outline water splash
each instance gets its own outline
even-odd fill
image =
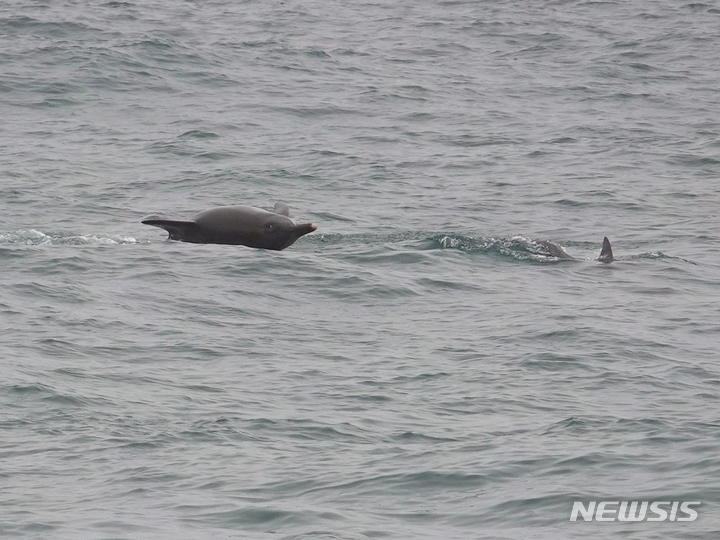
[[[43,245],[111,245],[134,244],[141,243],[135,238],[130,236],[103,234],[80,235],[52,234],[47,234],[34,229],[29,229],[6,233],[0,233],[0,245],[32,245],[36,246]]]
[[[546,263],[565,261],[574,259],[559,245],[545,240],[538,240],[519,235],[498,239],[491,237],[475,237],[453,234],[437,235],[430,238],[431,248],[452,249],[470,253],[480,253],[495,254],[521,261],[529,261]]]

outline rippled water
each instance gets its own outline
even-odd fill
[[[545,1],[473,2],[52,2],[22,0],[0,5],[0,358],[0,534],[12,538],[715,538],[720,530],[719,296],[720,10],[714,3]],[[198,211],[225,203],[269,207],[285,200],[298,220],[318,222],[319,229],[282,252],[165,241],[166,233],[139,223],[149,213],[185,219]],[[696,522],[632,523],[569,522],[573,501],[701,501]],[[616,262],[596,262],[603,236],[611,237]]]

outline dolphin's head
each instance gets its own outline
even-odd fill
[[[294,243],[299,238],[318,229],[315,223],[297,224],[291,219],[283,215],[275,214],[271,214],[265,219],[262,228],[263,244],[267,249],[281,250],[286,248]]]

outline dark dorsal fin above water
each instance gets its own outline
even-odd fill
[[[288,205],[282,202],[279,201],[275,203],[274,208],[274,213],[288,217],[290,216],[290,210]]]
[[[611,263],[614,259],[613,254],[610,242],[608,238],[604,236],[602,248],[599,256],[597,260],[602,262]]]

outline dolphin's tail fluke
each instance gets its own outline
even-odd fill
[[[608,238],[604,236],[602,248],[599,256],[597,260],[601,262],[609,263],[614,260],[613,254],[610,242]]]
[[[197,223],[190,221],[181,221],[158,219],[148,219],[141,222],[144,224],[159,227],[165,229],[169,234],[169,239],[175,240],[192,242],[193,241],[192,237],[197,227]]]

